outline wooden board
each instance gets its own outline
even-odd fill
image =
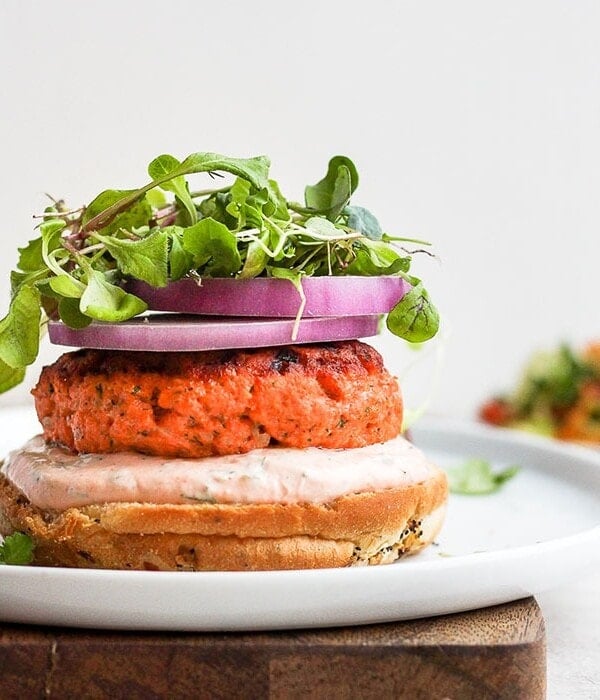
[[[2,698],[140,698],[267,698],[278,699],[309,698],[378,698],[477,700],[496,698],[535,700],[545,698],[545,634],[543,618],[535,600],[530,599],[470,612],[421,620],[360,627],[262,633],[215,634],[117,632],[0,625],[0,677]]]

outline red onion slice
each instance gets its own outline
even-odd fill
[[[141,281],[131,280],[126,287],[128,291],[143,299],[152,310],[211,315],[292,318],[297,316],[301,303],[300,295],[289,280],[270,278],[237,279],[221,278],[208,278],[197,281],[191,278],[185,278],[171,283],[166,288],[154,288]],[[324,276],[320,277],[306,277],[301,282],[307,302],[301,317],[361,316],[388,313],[410,289],[410,285],[399,277]]]
[[[49,321],[49,336],[52,343],[67,346],[115,350],[158,351],[199,351],[285,345],[345,340],[373,336],[378,333],[379,317],[375,315],[305,319],[300,321],[296,340],[291,340],[295,324],[294,319],[202,318],[169,314],[152,314],[117,323],[95,322],[86,328],[78,330],[72,329],[59,321]]]

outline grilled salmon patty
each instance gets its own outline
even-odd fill
[[[66,354],[44,369],[33,393],[45,439],[80,453],[134,451],[168,457],[199,457],[242,453],[267,446],[343,448],[360,447],[392,439],[401,431],[402,401],[396,379],[384,368],[381,356],[375,349],[357,340],[334,343],[232,351],[190,352],[150,352],[82,350]]]

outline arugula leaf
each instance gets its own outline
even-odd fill
[[[71,297],[64,297],[59,300],[57,310],[60,318],[65,324],[74,329],[81,329],[87,327],[92,323],[93,319],[89,316],[82,313],[80,307],[80,303],[78,299]]]
[[[53,218],[45,221],[40,226],[40,232],[42,236],[42,256],[44,253],[44,244],[47,251],[54,251],[60,244],[60,236],[66,225],[64,220],[57,218]]]
[[[178,226],[171,226],[162,230],[167,234],[170,243],[170,247],[168,259],[169,273],[169,279],[174,280],[182,279],[193,267],[194,259],[193,255],[183,248],[183,228]]]
[[[238,178],[231,187],[223,200],[228,202],[225,207],[226,213],[237,223],[233,226],[237,232],[244,228],[255,228],[260,231],[267,226],[275,223],[268,217],[276,212],[277,204],[272,201],[270,193],[267,189],[256,190],[248,181]],[[227,225],[227,220],[219,219]]]
[[[232,215],[226,210],[231,200],[229,193],[216,192],[200,202],[199,206],[199,210],[203,218],[211,218],[224,224],[230,229],[234,229],[238,227],[238,221],[236,217]]]
[[[247,159],[233,158],[214,153],[201,152],[192,154],[184,159],[180,167],[181,174],[220,171],[228,172],[234,175],[249,180],[257,190],[268,188],[268,173],[270,162],[266,156],[260,156]]]
[[[13,368],[0,359],[0,393],[3,393],[16,386],[24,380],[25,374],[25,370],[23,367]]]
[[[96,320],[118,322],[126,320],[146,311],[148,305],[137,297],[124,291],[123,289],[108,282],[103,273],[89,268],[86,289],[81,298],[80,309],[82,313]]]
[[[22,248],[18,248],[19,256],[17,267],[24,272],[34,272],[40,269],[44,264],[44,260],[42,254],[42,238],[37,238],[29,241],[27,245]]]
[[[413,287],[398,303],[389,313],[386,320],[386,325],[392,333],[410,342],[417,343],[423,342],[433,337],[439,329],[439,314],[429,299],[428,293],[424,288],[421,282],[415,278],[410,278],[411,283],[415,283]]]
[[[63,274],[63,270],[57,262],[54,254],[61,248],[61,236],[65,226],[65,222],[59,219],[53,219],[43,223],[40,227],[41,239],[41,253],[44,264],[55,274],[59,275]]]
[[[68,274],[62,274],[52,278],[48,282],[49,286],[53,292],[60,296],[71,298],[79,299],[85,290],[85,285]]]
[[[327,175],[315,185],[305,187],[305,202],[308,209],[323,214],[331,221],[335,221],[348,204],[351,196],[358,185],[358,174],[356,168],[350,159],[344,156],[335,156],[329,160]]]
[[[271,276],[280,279],[286,279],[290,281],[299,293],[301,299],[304,295],[302,285],[301,283],[303,275],[296,271],[282,267],[272,266],[270,269]]]
[[[346,269],[346,273],[350,275],[365,276],[395,275],[400,271],[405,272],[408,268],[408,264],[407,259],[399,256],[387,265],[382,265],[371,253],[368,249],[357,249],[355,259]]]
[[[395,275],[399,272],[407,272],[410,267],[410,258],[407,256],[402,256],[393,248],[380,241],[375,241],[365,238],[356,242],[354,247],[355,251],[355,259],[347,268],[346,274],[364,276]]]
[[[265,269],[269,260],[269,257],[265,250],[269,244],[270,234],[270,230],[265,230],[258,239],[250,242],[246,252],[246,257],[241,270],[237,276],[240,279],[252,278],[261,274]]]
[[[268,216],[272,216],[278,220],[285,222],[289,221],[291,217],[286,200],[281,191],[278,183],[274,180],[269,180],[270,201],[275,205],[273,211],[264,210]]]
[[[129,191],[120,199],[114,202],[110,206],[84,222],[84,230],[97,230],[105,227],[121,212],[128,208],[140,199],[146,192],[175,178],[189,174],[203,172],[224,171],[249,180],[258,189],[268,188],[268,177],[269,159],[263,156],[247,159],[232,158],[212,153],[196,153],[189,156],[177,167],[137,190]]]
[[[14,296],[20,287],[25,284],[31,284],[32,273],[26,273],[15,270],[12,270],[10,274],[10,279],[11,297]]]
[[[11,535],[5,536],[0,546],[0,564],[13,565],[23,565],[30,564],[33,560],[33,555],[34,545],[32,540],[27,534],[16,532]]]
[[[226,197],[229,201],[225,208],[227,213],[237,221],[235,229],[240,230],[248,224],[253,227],[262,227],[262,211],[251,206],[248,202],[251,190],[251,184],[247,181],[240,178],[237,178]]]
[[[99,194],[86,208],[82,220],[84,230],[97,230],[110,236],[122,228],[128,230],[132,228],[147,225],[152,217],[152,210],[150,204],[142,194],[137,195],[138,190],[106,190]],[[119,205],[125,199],[131,199],[130,204],[125,211],[117,209],[114,216],[102,223],[103,213]],[[94,221],[98,222],[92,226]]]
[[[448,470],[449,488],[452,493],[468,495],[483,495],[493,493],[499,490],[503,483],[514,477],[521,469],[517,466],[511,466],[500,472],[493,472],[489,462],[481,459],[469,459],[461,465]]]
[[[197,218],[197,211],[188,189],[187,183],[183,175],[179,175],[168,181],[164,182],[160,185],[161,189],[173,192],[186,209],[190,225],[196,224]],[[181,166],[181,164],[175,157],[165,154],[154,159],[148,166],[148,174],[156,182]]]
[[[31,286],[39,288],[41,285],[45,284],[48,277],[51,273],[45,265],[38,270],[30,272],[21,272],[17,270],[12,270],[10,276],[11,298],[15,295],[22,286]]]
[[[194,268],[204,268],[204,273],[213,277],[224,277],[232,275],[241,268],[241,258],[237,246],[237,240],[234,234],[223,224],[210,218],[201,220],[193,226],[186,228],[183,233],[183,248],[194,256]]]
[[[23,285],[18,289],[11,302],[8,313],[0,322],[0,359],[6,364],[15,369],[22,368],[34,362],[38,353],[41,315],[40,304],[40,293],[35,287]]]
[[[304,225],[309,232],[317,234],[319,236],[326,238],[339,238],[344,233],[329,220],[323,217],[313,216],[306,221]]]
[[[116,261],[119,268],[123,273],[144,281],[155,287],[165,287],[168,281],[168,234],[163,230],[156,230],[145,237],[138,240],[129,240],[97,234],[93,236],[106,245],[108,251]]]
[[[159,209],[167,204],[167,199],[164,193],[161,189],[157,187],[148,191],[146,194],[146,199],[152,208]]]

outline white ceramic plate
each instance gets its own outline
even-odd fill
[[[0,620],[14,622],[103,628],[206,631],[259,630],[375,623],[455,612],[506,602],[563,585],[600,566],[600,455],[592,450],[564,445],[541,438],[476,425],[424,420],[412,431],[416,442],[442,466],[457,464],[469,457],[489,458],[496,469],[517,462],[523,470],[496,495],[482,497],[451,496],[446,526],[436,546],[421,554],[384,567],[286,572],[182,573],[58,569],[27,567],[0,567]],[[0,411],[1,453],[17,446],[38,429],[31,410]]]

